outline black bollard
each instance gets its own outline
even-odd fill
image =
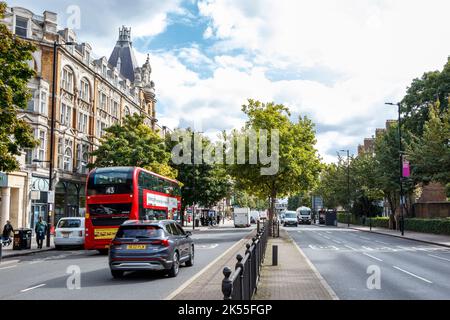
[[[277,245],[273,245],[272,248],[272,264],[273,266],[277,266],[278,264],[278,247]]]

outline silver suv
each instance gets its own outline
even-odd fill
[[[194,245],[190,232],[186,231],[176,222],[171,220],[155,221],[141,221],[129,220],[122,224],[119,228],[111,244],[109,252],[109,265],[113,277],[118,278],[123,277],[125,271],[150,270],[165,270],[170,277],[177,277],[180,264],[185,263],[186,266],[192,266],[194,262]]]

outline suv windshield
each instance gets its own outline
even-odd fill
[[[81,220],[79,219],[62,219],[64,220],[60,220],[57,226],[57,228],[79,228],[81,225]]]
[[[121,226],[118,231],[116,237],[117,238],[158,238],[163,236],[163,230],[156,226]]]
[[[300,214],[303,215],[310,215],[310,211],[304,210],[305,211],[300,211]]]
[[[285,216],[285,218],[296,218],[296,214],[290,213],[286,213]]]

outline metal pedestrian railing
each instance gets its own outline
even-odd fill
[[[237,261],[234,272],[228,267],[223,268],[223,273],[225,277],[222,282],[222,292],[224,296],[224,300],[251,300],[252,297],[256,292],[260,276],[261,266],[264,260],[270,227],[266,222],[261,229],[257,233],[256,237],[252,238],[252,244],[247,243],[244,258],[240,254],[236,256]]]

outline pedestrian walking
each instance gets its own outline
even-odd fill
[[[38,249],[42,249],[43,243],[43,241],[45,238],[47,230],[48,227],[46,222],[44,221],[43,220],[41,216],[40,216],[37,223],[35,228],[37,245],[38,245]]]
[[[217,217],[217,225],[219,225],[221,220],[221,214],[218,214]]]
[[[8,245],[11,243],[10,235],[14,232],[14,229],[9,220],[7,220],[5,225],[3,229],[2,236],[2,245],[4,242],[7,246]]]

